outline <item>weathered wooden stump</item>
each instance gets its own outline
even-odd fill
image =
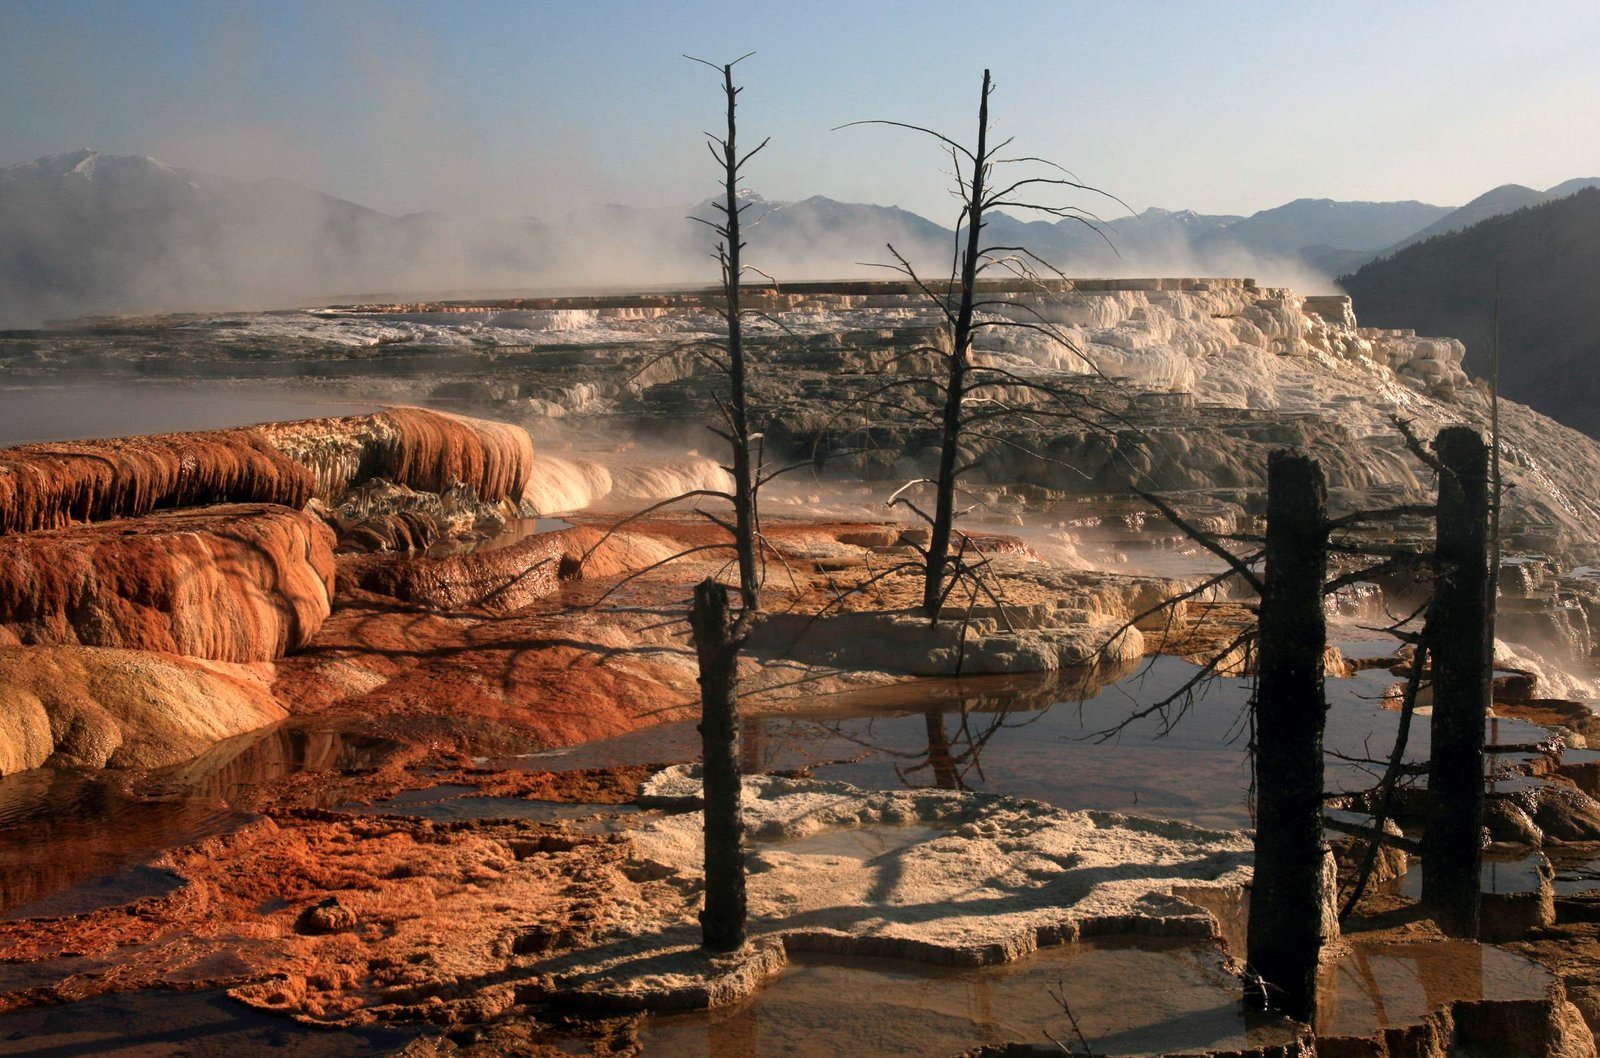
[[[737,708],[737,658],[739,645],[726,589],[709,577],[696,586],[690,620],[699,663],[702,710],[701,723],[704,812],[705,904],[700,916],[703,947],[711,951],[734,951],[744,945],[747,908],[741,811],[740,741]]]
[[[1323,832],[1322,827],[1325,620],[1322,591],[1327,555],[1326,487],[1320,466],[1307,456],[1280,450],[1268,462],[1268,522],[1260,622],[1258,687],[1254,704],[1257,796],[1254,878],[1250,894],[1248,963],[1270,987],[1269,999],[1292,1018],[1310,1022],[1315,1010],[1318,963],[1322,941]]]
[[[1489,500],[1487,447],[1475,429],[1453,426],[1440,432],[1434,444],[1441,466],[1437,520],[1437,600],[1432,637],[1434,703],[1429,776],[1430,808],[1423,844],[1423,901],[1433,909],[1440,928],[1453,937],[1476,938],[1479,932],[1479,900],[1484,804],[1484,731],[1491,693],[1493,644],[1488,547]]]

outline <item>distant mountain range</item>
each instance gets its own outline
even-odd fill
[[[0,169],[0,325],[26,324],[54,316],[94,313],[293,305],[341,291],[384,289],[425,281],[440,270],[470,270],[487,278],[521,276],[540,265],[537,246],[545,238],[538,226],[527,222],[513,235],[502,227],[486,232],[433,213],[395,217],[283,180],[240,181],[166,165],[153,159],[81,151]]]
[[[239,181],[166,165],[153,159],[79,151],[0,169],[0,326],[32,325],[44,319],[82,314],[284,307],[376,293],[424,295],[605,285],[704,284],[714,279],[706,230],[684,217],[712,215],[707,204],[697,209],[608,206],[545,222],[528,219],[468,220],[436,214],[392,216],[282,180]],[[1416,239],[1467,225],[1480,218],[1571,193],[1600,180],[1582,180],[1540,192],[1508,185],[1455,210],[1414,201],[1373,203],[1303,198],[1247,217],[1152,209],[1097,225],[991,216],[986,243],[1024,246],[1068,273],[1082,275],[1243,274],[1268,282],[1312,288]],[[871,265],[891,261],[885,243],[931,275],[950,266],[956,232],[898,207],[843,203],[818,196],[786,204],[752,198],[749,259],[782,280],[887,274]]]
[[[1412,234],[1386,250],[1385,255],[1434,237],[1465,229],[1484,220],[1570,196],[1581,190],[1600,185],[1600,178],[1579,178],[1566,181],[1542,192],[1518,184],[1507,184],[1496,187]]]
[[[1491,341],[1497,265],[1501,279],[1502,392],[1592,436],[1600,437],[1600,301],[1600,187],[1592,180],[1574,194],[1559,195],[1568,184],[1534,195],[1534,204],[1486,219],[1461,230],[1424,239],[1368,264],[1340,281],[1353,297],[1359,320],[1369,326],[1413,328],[1421,333],[1460,337],[1467,344],[1469,372],[1486,374]],[[1523,200],[1526,196],[1506,194],[1498,202]],[[1456,211],[1464,214],[1483,199]]]

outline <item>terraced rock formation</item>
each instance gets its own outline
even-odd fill
[[[24,532],[121,517],[137,517],[159,509],[192,507],[220,503],[270,503],[300,509],[314,496],[328,502],[355,485],[377,478],[436,493],[464,485],[486,501],[519,503],[533,463],[533,446],[525,430],[512,425],[414,408],[394,408],[370,415],[276,423],[229,430],[34,444],[0,450],[0,532]]]
[[[334,577],[331,531],[311,513],[264,505],[221,505],[0,538],[0,637],[14,645],[79,645],[155,651],[230,662],[271,661],[308,644],[330,612]]]

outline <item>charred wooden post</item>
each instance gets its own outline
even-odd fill
[[[1322,824],[1325,620],[1322,589],[1327,557],[1326,487],[1320,465],[1307,456],[1280,450],[1268,462],[1268,521],[1260,621],[1259,676],[1254,706],[1257,798],[1254,878],[1251,889],[1248,961],[1252,970],[1268,983],[1274,1004],[1296,1020],[1309,1021],[1315,1011],[1317,974],[1322,938],[1323,833]]]
[[[701,722],[704,819],[705,903],[701,915],[703,947],[711,951],[733,951],[742,946],[745,939],[746,901],[742,832],[737,703],[737,660],[740,644],[726,589],[709,577],[696,586],[690,620],[699,663],[702,710]]]
[[[1433,718],[1429,776],[1430,810],[1423,840],[1423,902],[1433,909],[1440,928],[1450,936],[1477,938],[1484,803],[1484,732],[1491,692],[1493,631],[1490,612],[1488,452],[1478,432],[1464,426],[1443,429],[1434,443],[1441,467],[1437,519],[1437,602],[1433,640]]]

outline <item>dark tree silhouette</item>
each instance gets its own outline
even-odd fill
[[[1027,304],[1002,298],[985,299],[981,280],[992,268],[1037,290],[1049,289],[1049,276],[1064,279],[1060,272],[1025,247],[984,244],[985,219],[993,210],[1004,209],[1077,220],[1099,231],[1094,215],[1078,208],[1034,201],[1033,192],[1067,188],[1106,194],[1080,182],[1054,163],[1035,157],[1001,157],[1011,139],[992,144],[988,105],[993,88],[989,69],[983,72],[976,143],[972,149],[934,130],[901,122],[873,119],[840,127],[875,124],[909,129],[936,138],[950,154],[962,207],[952,268],[941,290],[919,277],[910,261],[889,246],[896,263],[888,266],[906,275],[941,312],[945,345],[919,347],[911,352],[944,357],[943,379],[898,379],[868,394],[872,400],[900,386],[934,383],[938,386],[940,453],[936,477],[929,482],[934,490],[933,512],[924,511],[903,488],[893,499],[931,524],[931,539],[922,552],[923,612],[935,621],[959,579],[975,575],[980,564],[969,562],[964,546],[952,554],[959,478],[976,464],[963,462],[963,444],[974,425],[1014,411],[1001,396],[1004,391],[1023,391],[1050,407],[1042,410],[1029,406],[1030,414],[1056,415],[1083,421],[1088,406],[1083,396],[973,360],[973,338],[986,329],[1008,327],[1032,330],[1073,351],[1093,370],[1093,365],[1067,335]],[[1053,175],[1027,175],[1008,181],[997,177],[1000,166],[1027,165]],[[994,317],[985,312],[1006,307],[1026,318]]]
[[[737,142],[737,98],[742,89],[733,82],[732,68],[742,57],[719,67],[700,59],[691,59],[721,71],[726,105],[726,135],[721,138],[710,136],[709,146],[722,167],[724,200],[713,204],[722,216],[716,221],[694,218],[716,232],[727,337],[719,364],[729,379],[727,400],[716,399],[725,427],[712,429],[731,446],[733,524],[706,514],[732,533],[739,574],[740,609],[731,611],[725,587],[709,577],[696,588],[690,619],[700,670],[705,818],[705,906],[701,913],[703,946],[712,951],[737,950],[745,941],[746,902],[740,794],[737,658],[759,608],[757,481],[752,466],[740,289],[743,274],[741,213],[748,206],[739,204],[739,179],[744,165],[767,144],[766,139],[741,157]]]

